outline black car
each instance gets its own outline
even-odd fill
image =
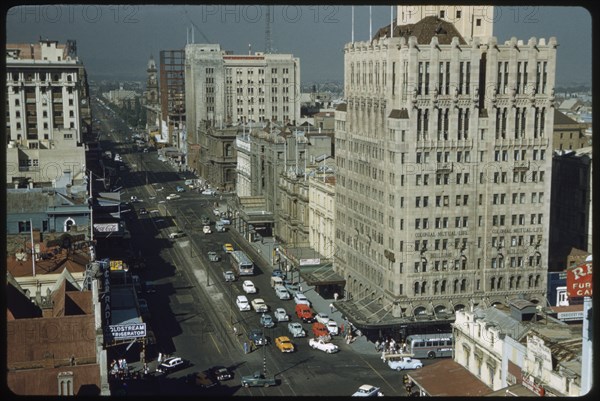
[[[249,340],[253,342],[255,345],[259,346],[268,344],[268,339],[264,335],[262,329],[252,329],[248,335]]]
[[[144,207],[140,208],[138,213],[140,214],[138,215],[146,215],[148,213],[146,209],[147,208],[142,208]]]
[[[229,380],[233,378],[233,375],[229,369],[225,367],[218,366],[216,367],[212,367],[210,371],[212,376],[217,380],[220,381],[224,381]]]
[[[157,372],[167,374],[184,368],[188,366],[189,362],[179,357],[170,357],[163,361],[157,368]]]

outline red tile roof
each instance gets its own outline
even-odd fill
[[[460,364],[451,359],[443,359],[438,362],[424,367],[416,371],[408,373],[409,377],[430,396],[457,397],[484,396],[492,392],[490,388],[471,373]]]

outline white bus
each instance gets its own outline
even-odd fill
[[[232,267],[235,272],[237,276],[254,275],[254,262],[242,251],[236,250],[231,253],[231,261]]]
[[[416,334],[410,335],[406,338],[407,352],[411,354],[416,358],[427,358],[431,359],[439,357],[451,357],[453,350],[453,338],[452,333],[440,333],[436,334]]]

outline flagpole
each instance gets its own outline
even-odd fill
[[[31,238],[32,254],[32,272],[34,278],[36,274],[35,261],[35,247],[33,234],[32,219],[30,219],[30,234]]]

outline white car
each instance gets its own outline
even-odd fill
[[[292,322],[288,324],[288,330],[292,335],[294,337],[305,337],[306,333],[301,324],[296,322]]]
[[[169,234],[169,238],[172,239],[174,239],[179,238],[185,236],[185,233],[182,231],[177,231]]]
[[[317,321],[323,324],[328,324],[326,323],[330,320],[328,315],[325,313],[321,312],[316,315],[315,318]]]
[[[372,385],[365,384],[360,386],[358,390],[354,393],[353,392],[352,396],[359,397],[384,396],[382,392],[381,392],[379,387],[372,386]]]
[[[414,359],[410,357],[402,357],[399,359],[389,359],[387,363],[390,368],[399,371],[409,369],[419,369],[423,367],[423,363],[418,359]]]
[[[246,296],[244,295],[238,295],[236,299],[236,304],[238,307],[240,311],[247,311],[251,310],[251,307]]]
[[[263,298],[257,298],[253,300],[252,299],[251,304],[253,309],[258,313],[263,313],[268,312],[268,307],[265,302]]]
[[[310,306],[310,302],[306,296],[304,294],[300,293],[296,293],[294,296],[294,300],[296,304],[304,304]]]
[[[282,300],[288,300],[291,298],[290,294],[287,290],[283,285],[276,285],[274,289],[275,289],[275,292],[278,298]]]
[[[331,319],[325,324],[328,330],[331,335],[338,335],[339,333],[339,328],[336,321],[335,321]]]
[[[309,346],[314,349],[317,349],[330,354],[335,353],[339,351],[339,347],[336,345],[332,343],[314,339],[315,338],[311,338],[309,341]]]
[[[274,312],[274,316],[277,321],[280,322],[285,321],[289,321],[290,319],[289,315],[287,313],[284,308],[277,308]]]
[[[167,200],[172,200],[179,199],[180,197],[180,195],[176,194],[171,194],[166,197]]]
[[[248,294],[257,292],[256,288],[251,280],[245,280],[244,282],[243,280],[242,287],[243,291]]]
[[[208,195],[216,195],[216,191],[212,189],[206,189],[202,191],[201,194]]]
[[[203,232],[204,234],[208,234],[212,233],[212,231],[209,225],[205,225],[204,227],[203,225]]]

